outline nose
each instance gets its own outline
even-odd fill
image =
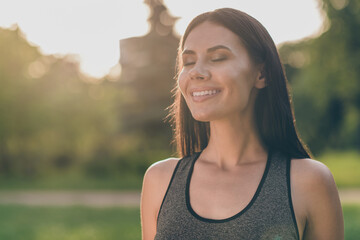
[[[200,63],[196,63],[192,69],[190,70],[189,74],[191,79],[196,79],[203,80],[208,78],[210,74],[207,68],[201,64]]]

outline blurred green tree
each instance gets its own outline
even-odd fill
[[[119,132],[120,126],[118,119],[119,110],[116,105],[120,98],[119,92],[114,86],[113,82],[102,79],[93,79],[82,74],[79,69],[78,61],[71,56],[58,57],[42,55],[37,48],[28,43],[18,27],[13,30],[0,28],[0,174],[10,176],[25,176],[30,177],[45,173],[51,173],[54,169],[62,170],[89,162],[93,157],[101,157],[95,154],[101,146],[109,152],[103,157],[114,157],[119,154],[116,145],[120,140]],[[102,159],[105,163],[108,159]]]
[[[319,37],[306,39],[293,43],[287,43],[281,46],[280,53],[286,69],[288,78],[291,84],[298,129],[302,136],[315,154],[329,148],[335,149],[344,148],[360,148],[360,30],[360,1],[343,0],[323,0],[322,8],[326,16],[323,33]]]

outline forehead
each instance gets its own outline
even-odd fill
[[[243,48],[239,37],[231,31],[223,26],[218,24],[206,21],[208,22],[202,23],[195,27],[189,34],[184,43],[183,50],[188,49],[195,50],[206,49],[212,47],[216,45],[224,45],[230,48]]]

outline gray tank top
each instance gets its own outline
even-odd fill
[[[228,240],[233,239],[255,240],[259,239],[263,240],[286,240],[299,239],[299,235],[291,199],[290,180],[290,158],[278,152],[269,151],[267,162],[262,178],[252,199],[248,205],[238,213],[231,217],[219,220],[204,218],[195,213],[190,204],[189,188],[194,165],[200,153],[197,153],[191,156],[183,158],[177,163],[159,211],[157,222],[157,232],[154,240],[193,239],[224,239]]]

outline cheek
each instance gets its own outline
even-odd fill
[[[249,71],[246,70],[248,69],[242,69],[238,67],[231,67],[233,68],[228,68],[227,71],[222,73],[222,81],[227,87],[228,94],[226,95],[232,100],[229,102],[229,106],[237,106],[240,104],[242,108],[244,104],[246,106],[251,93],[251,89],[253,88],[253,81],[252,76]]]
[[[186,99],[186,93],[185,95],[186,90],[187,82],[184,71],[180,72],[177,82],[178,87],[184,98],[185,97]]]

